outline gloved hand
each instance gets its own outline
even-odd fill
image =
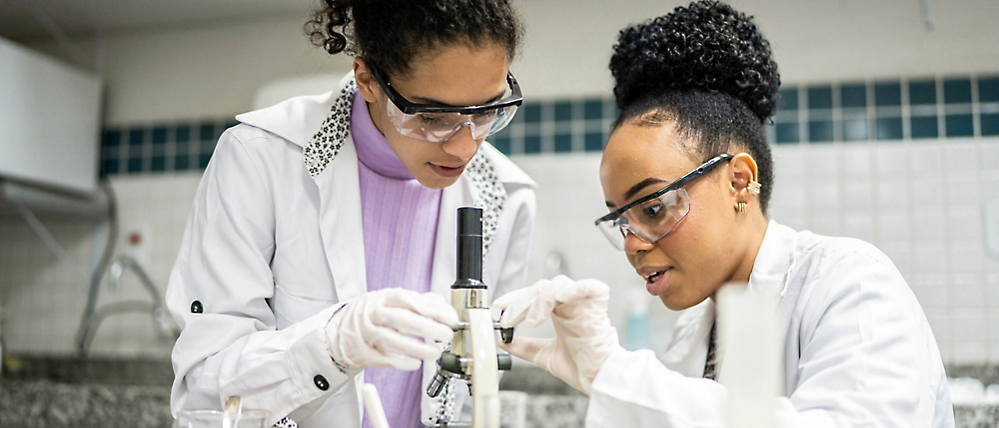
[[[509,353],[541,367],[572,386],[588,395],[593,381],[602,365],[611,354],[620,347],[616,330],[611,326],[607,313],[609,290],[607,285],[595,279],[576,281],[561,275],[550,280],[542,280],[528,287],[504,295],[494,301],[492,306],[505,309],[499,322],[505,329],[525,321],[532,326],[538,326],[550,315],[555,328],[556,338],[545,339],[516,336],[511,344],[499,344]]]
[[[403,370],[415,370],[419,368],[422,360],[432,360],[437,358],[442,351],[436,346],[425,342],[425,339],[442,342],[451,341],[454,331],[448,326],[459,323],[457,312],[439,295],[428,293],[422,294],[409,290],[393,288],[369,292],[348,303],[333,315],[325,328],[327,346],[332,359],[344,369],[353,370],[365,367],[393,367]]]

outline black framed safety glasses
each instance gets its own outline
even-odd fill
[[[601,229],[615,247],[623,249],[625,239],[629,233],[648,243],[654,243],[670,232],[690,211],[690,200],[683,187],[733,158],[732,154],[722,154],[712,158],[685,175],[661,189],[627,204],[595,221],[595,225]]]
[[[507,72],[508,95],[499,100],[476,106],[456,106],[421,104],[413,103],[401,95],[387,80],[384,73],[373,65],[369,68],[374,78],[388,98],[387,109],[388,119],[402,136],[425,141],[436,142],[445,142],[466,126],[470,129],[473,139],[481,140],[500,131],[510,123],[523,100],[519,85],[511,72]]]

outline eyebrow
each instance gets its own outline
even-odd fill
[[[414,97],[410,101],[415,103],[447,107],[466,107],[464,106],[457,106],[442,102],[434,99],[419,97]],[[505,89],[491,99],[478,105],[485,105],[493,102],[498,101],[502,98],[506,91]]]
[[[624,193],[624,200],[630,199],[637,193],[643,189],[651,185],[661,183],[665,183],[668,181],[657,178],[650,177],[643,180],[633,186]],[[611,201],[606,201],[606,205],[609,207],[614,207],[615,205]]]

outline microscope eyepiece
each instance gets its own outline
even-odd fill
[[[482,212],[481,208],[463,207],[457,210],[457,239],[456,270],[457,276],[452,288],[487,288],[482,282],[482,245],[483,241],[482,234]]]

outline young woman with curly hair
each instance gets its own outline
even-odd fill
[[[224,132],[200,185],[167,292],[168,304],[183,330],[171,356],[176,374],[171,403],[174,414],[187,409],[219,409],[228,396],[241,395],[244,408],[268,410],[272,423],[288,416],[301,427],[369,427],[359,402],[361,384],[372,383],[379,387],[392,428],[416,427],[460,410],[467,391],[461,387],[430,401],[423,392],[434,373],[441,342],[449,341],[458,316],[449,304],[449,286],[455,277],[454,231],[457,206],[477,206],[483,208],[484,254],[483,278],[494,296],[522,286],[533,229],[535,208],[534,183],[517,167],[484,140],[509,123],[521,101],[520,87],[508,68],[522,37],[522,24],[508,0],[324,0],[305,29],[312,41],[332,54],[353,54],[353,69],[330,94],[293,98],[272,107],[236,116],[240,124]]]
[[[774,405],[776,421],[780,427],[952,427],[954,422],[948,386],[939,351],[923,311],[898,270],[884,254],[863,241],[795,231],[768,218],[767,207],[774,182],[770,149],[762,126],[774,113],[778,98],[779,75],[768,44],[750,18],[717,1],[700,1],[621,32],[610,65],[616,81],[614,92],[621,112],[603,154],[599,173],[609,213],[596,221],[646,282],[647,291],[673,310],[683,310],[666,353],[659,359],[650,351],[628,352],[621,347],[607,317],[608,286],[595,280],[574,281],[562,276],[503,296],[493,304],[506,309],[501,322],[507,327],[526,320],[536,324],[549,316],[555,325],[555,339],[517,337],[506,350],[541,366],[591,396],[585,425],[597,427],[726,427],[726,388],[712,379],[726,368],[716,349],[715,294],[724,283],[745,284],[752,293],[770,296],[777,302],[782,336],[783,394]]]

